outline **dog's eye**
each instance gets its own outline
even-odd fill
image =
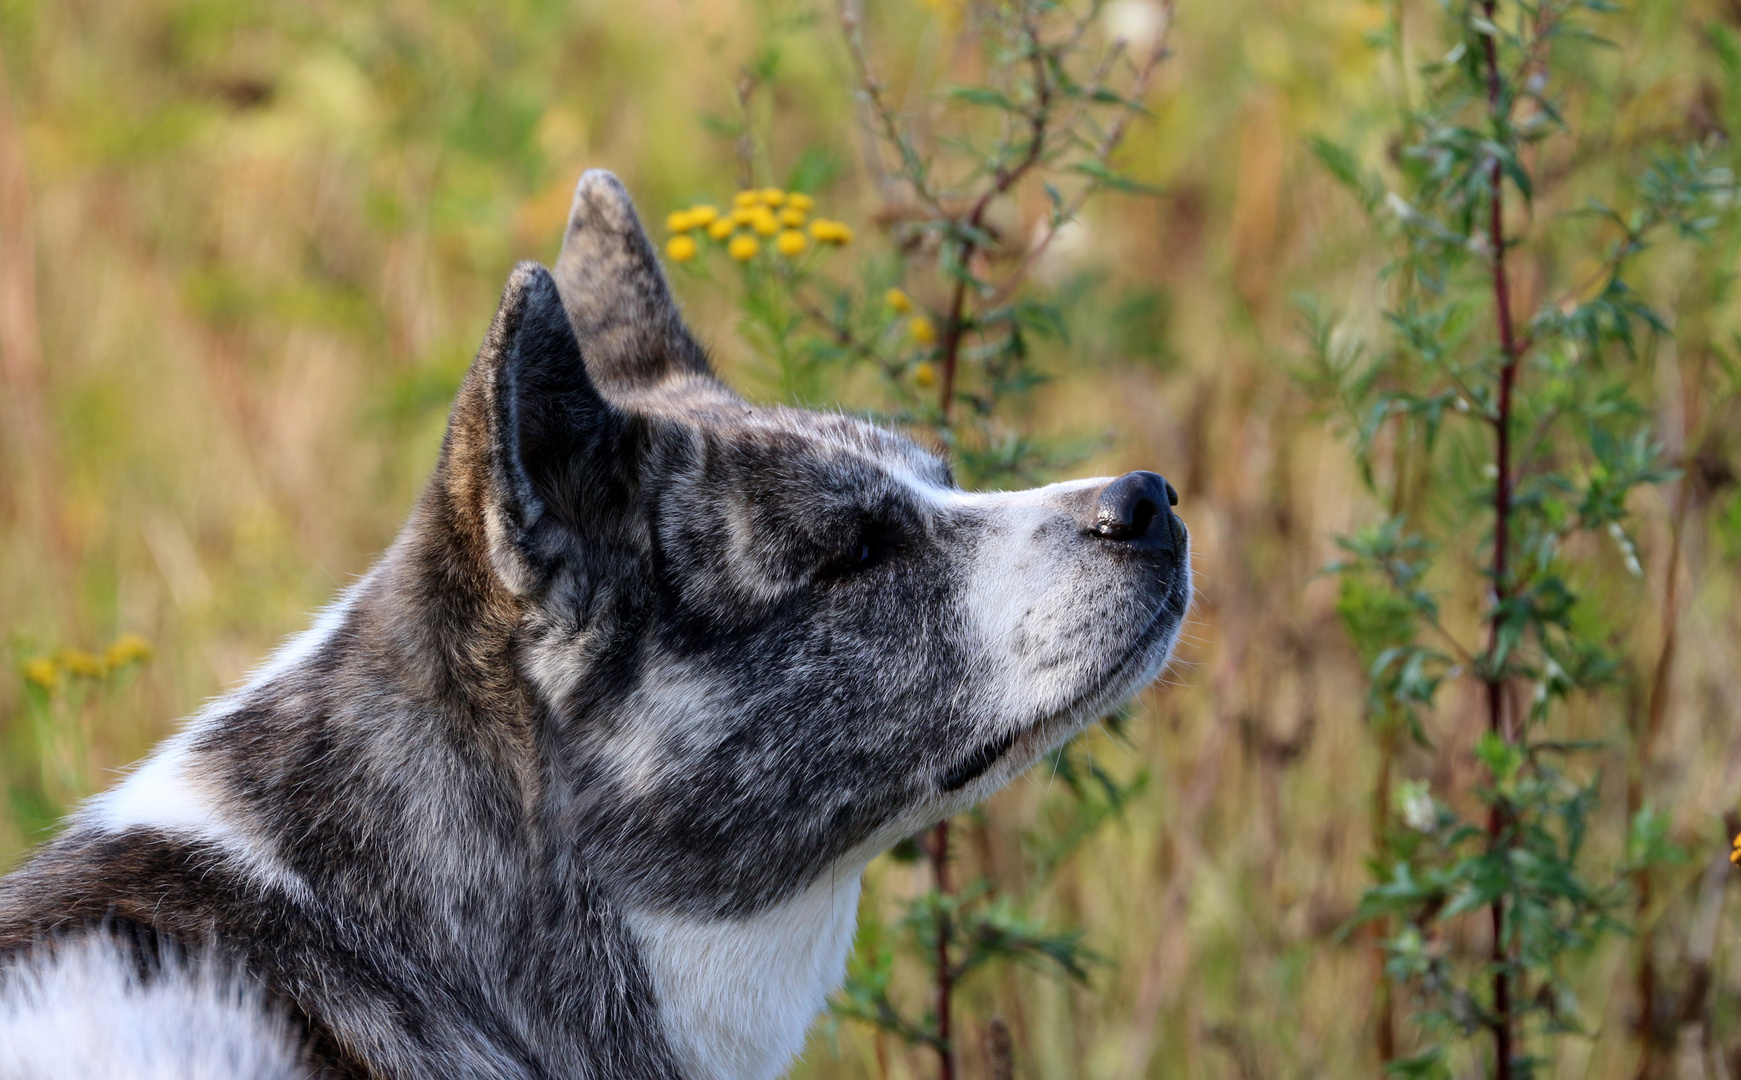
[[[864,570],[879,564],[897,549],[898,541],[888,531],[868,526],[843,552],[824,569],[825,574],[832,576],[849,574]]]

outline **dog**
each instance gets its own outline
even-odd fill
[[[1153,679],[1169,659],[1192,595],[1189,542],[1171,485],[1151,471],[985,495],[960,490],[944,460],[905,437],[847,416],[748,403],[721,383],[681,316],[626,190],[599,170],[581,177],[556,268],[518,265],[455,402],[433,477],[396,540],[369,573],[240,688],[210,705],[116,786],[78,808],[64,831],[0,884],[0,1028],[17,1060],[81,1061],[120,1024],[111,1007],[175,1047],[200,1023],[263,1046],[209,1075],[368,1077],[771,1078],[785,1071],[845,968],[866,862],[896,842],[978,802]],[[37,1020],[91,984],[87,1039]]]

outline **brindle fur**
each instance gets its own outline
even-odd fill
[[[904,438],[844,416],[750,405],[719,383],[680,317],[626,192],[606,173],[582,179],[556,271],[519,265],[457,398],[434,476],[397,541],[304,644],[201,715],[153,760],[193,810],[155,815],[144,778],[96,800],[0,887],[0,953],[23,954],[94,930],[119,936],[148,965],[159,941],[223,956],[259,980],[305,1034],[311,1071],[338,1077],[674,1077],[708,1072],[708,1053],[673,1043],[675,999],[662,1001],[633,919],[729,927],[794,898],[826,875],[853,876],[877,849],[984,796],[1152,677],[1168,655],[1191,595],[1185,530],[1164,506],[1152,543],[1111,544],[1089,529],[1100,484],[1060,486],[1017,498],[962,495],[942,462]]]

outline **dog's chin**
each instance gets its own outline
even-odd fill
[[[1002,787],[1051,750],[1085,729],[1156,679],[1170,658],[1183,621],[1163,602],[1151,621],[1098,677],[1066,706],[1011,725],[1004,733],[986,739],[937,772],[941,817],[965,809]]]

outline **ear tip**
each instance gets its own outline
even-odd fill
[[[535,261],[525,260],[516,264],[510,272],[503,294],[503,307],[516,308],[526,304],[543,304],[560,295],[552,273],[547,267]]]
[[[632,226],[637,223],[633,202],[624,184],[612,173],[603,169],[590,169],[583,173],[576,185],[569,216],[568,231],[571,233],[584,226],[604,224],[620,229]]]
[[[539,262],[532,260],[521,260],[513,267],[509,276],[510,287],[521,288],[541,286],[547,283],[554,288],[554,280],[551,271]]]
[[[606,169],[594,168],[584,171],[577,183],[576,193],[598,191],[603,192],[607,191],[619,196],[626,197],[626,188],[615,174]]]

